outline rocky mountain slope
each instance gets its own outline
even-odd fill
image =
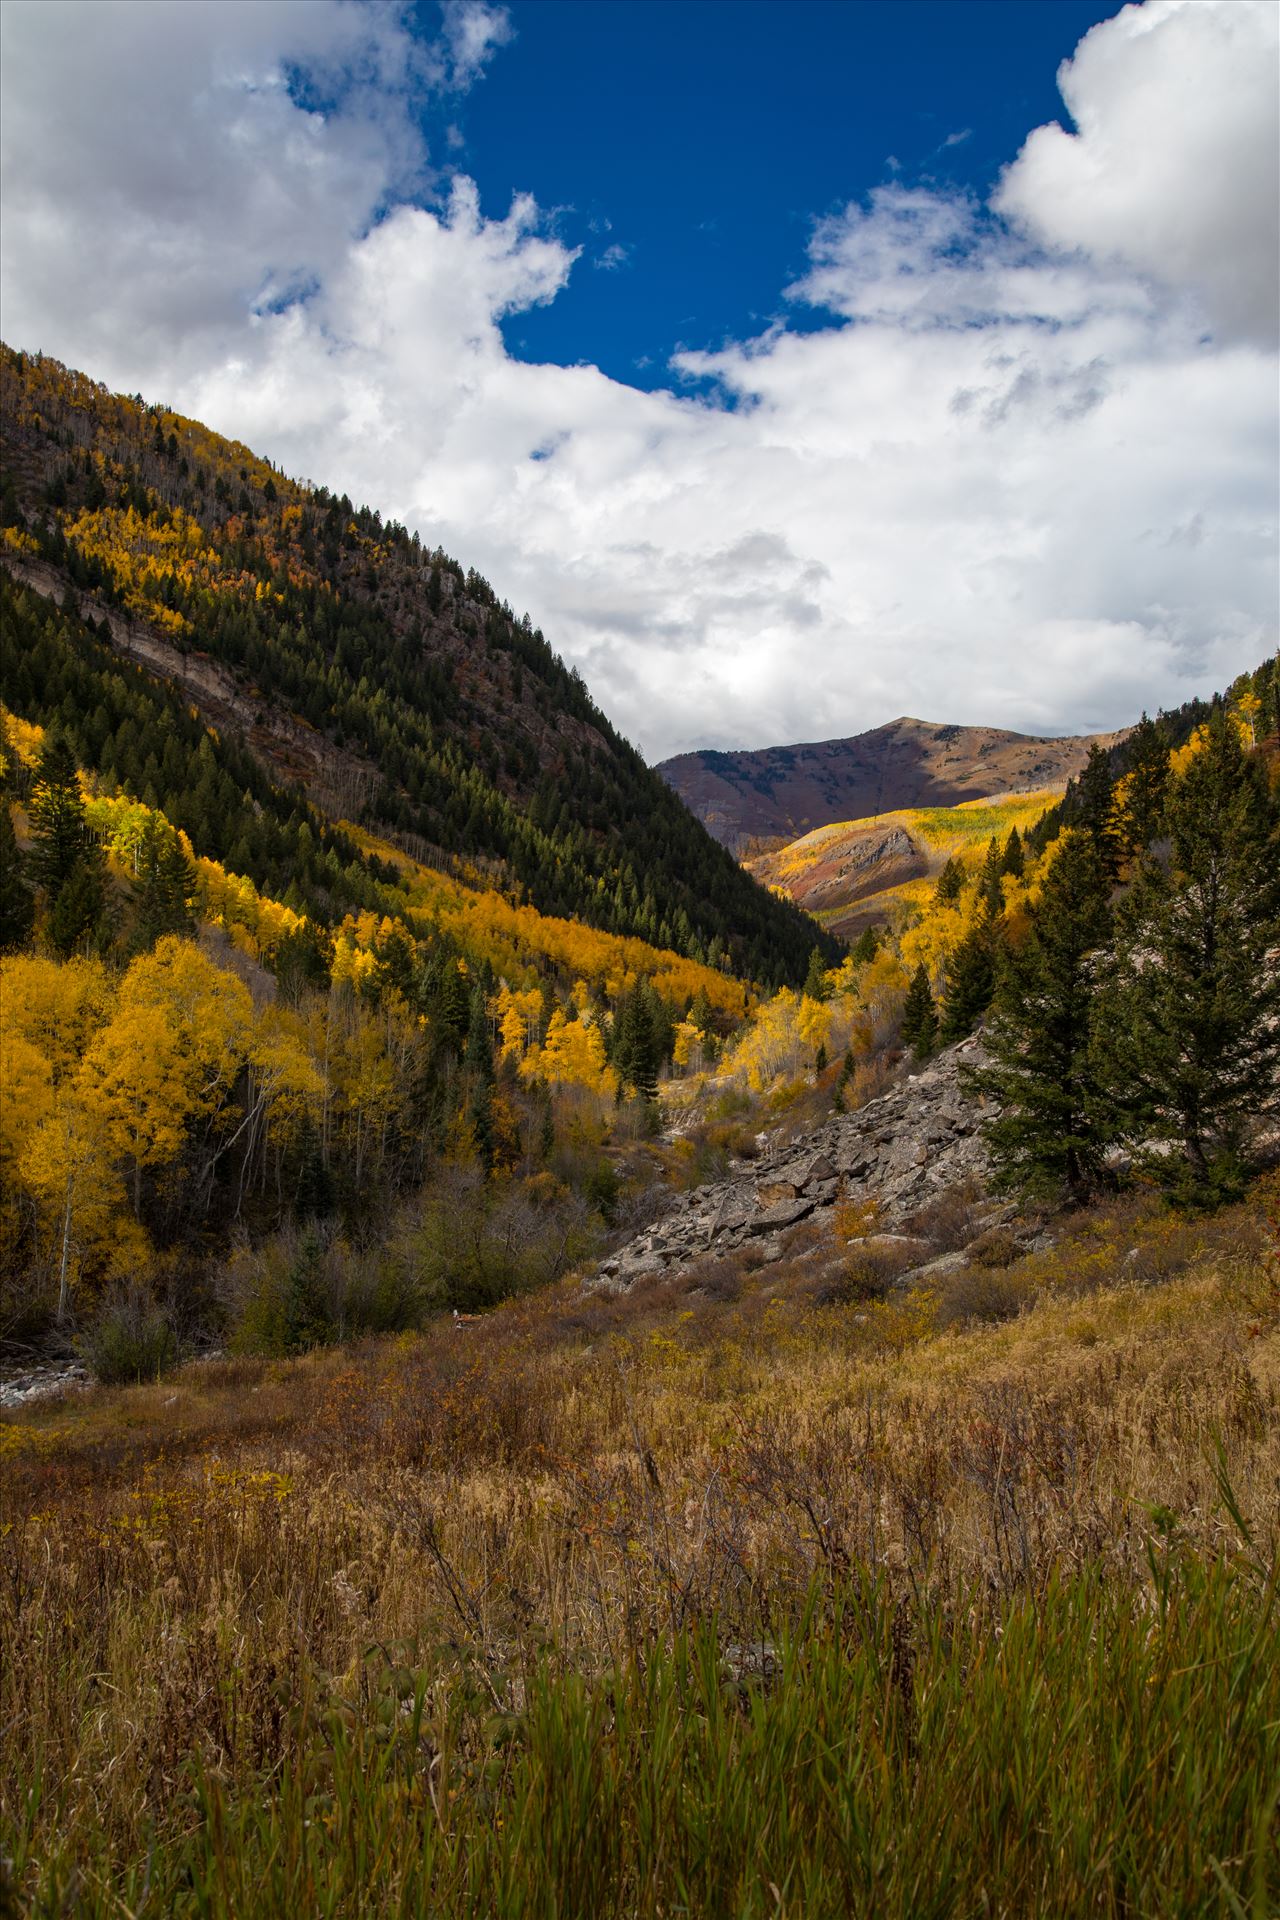
[[[951,809],[904,809],[876,817],[825,826],[775,850],[750,858],[743,863],[763,884],[783,892],[841,938],[854,939],[865,927],[885,922],[895,902],[920,897],[922,884],[935,880],[949,857],[979,854],[992,834],[1003,843],[1013,827],[1024,833],[1060,798],[1052,789],[998,800],[967,802]]]
[[[844,739],[739,752],[700,751],[665,760],[657,769],[716,838],[740,856],[754,842],[781,843],[832,823],[857,820],[903,807],[950,807],[967,800],[1034,789],[1059,788],[1083,769],[1092,743],[1113,747],[1123,734],[1042,738],[986,727],[941,725],[904,716],[884,726]]]
[[[728,1178],[677,1196],[669,1210],[614,1252],[599,1269],[598,1284],[625,1291],[641,1278],[751,1246],[758,1260],[780,1259],[787,1250],[787,1236],[804,1224],[820,1242],[835,1243],[838,1206],[858,1210],[863,1252],[884,1259],[904,1277],[933,1264],[934,1252],[928,1237],[902,1230],[934,1202],[959,1190],[980,1191],[989,1165],[979,1126],[994,1110],[989,1102],[964,1090],[962,1068],[984,1064],[988,1057],[975,1037],[945,1052],[897,1086],[850,1115],[836,1116],[792,1145],[778,1148],[759,1161],[737,1163]]]

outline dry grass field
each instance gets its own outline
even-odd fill
[[[1276,1184],[1246,1205],[1199,1223],[1132,1201],[1068,1220],[1055,1246],[905,1297],[860,1283],[854,1244],[845,1294],[810,1284],[804,1253],[765,1269],[724,1261],[617,1299],[565,1283],[460,1325],[285,1362],[210,1360],[138,1389],[100,1389],[26,1411],[0,1425],[0,1737],[7,1903],[35,1915],[762,1915],[1268,1915],[1279,1905],[1280,1665],[1274,1658],[1280,1502],[1280,1275]]]

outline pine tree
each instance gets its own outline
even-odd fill
[[[195,892],[196,876],[175,833],[168,831],[154,814],[146,821],[138,848],[138,871],[132,892],[135,916],[135,942],[140,950],[150,949],[165,934],[191,935],[194,925],[189,904]]]
[[[999,1181],[1035,1197],[1084,1199],[1101,1179],[1105,1141],[1104,1110],[1090,1049],[1098,954],[1110,935],[1108,884],[1091,835],[1079,830],[1066,832],[1050,865],[1026,942],[1005,960],[984,1039],[997,1064],[972,1076],[982,1091],[994,1094],[1004,1111],[984,1130]]]
[[[904,1044],[911,1047],[917,1059],[924,1059],[936,1046],[938,1034],[938,1017],[926,966],[921,962],[917,967],[910,983],[904,1006],[901,1034]]]
[[[1121,1127],[1140,1150],[1140,1161],[1175,1198],[1194,1205],[1211,1204],[1241,1189],[1243,1151],[1250,1122],[1275,1104],[1280,1051],[1280,972],[1274,954],[1280,942],[1280,823],[1259,757],[1246,754],[1231,719],[1219,711],[1210,718],[1206,743],[1170,785],[1166,808],[1169,866],[1149,858],[1117,912],[1116,951],[1097,1010],[1097,1058]]]
[[[979,896],[988,917],[994,921],[1004,913],[1004,900],[1002,882],[1006,870],[1004,852],[994,834],[990,839],[979,879]]]
[[[1114,879],[1118,871],[1120,854],[1120,840],[1115,817],[1115,786],[1109,754],[1095,743],[1090,749],[1087,762],[1074,791],[1073,801],[1066,824],[1083,828],[1092,838],[1107,879]]]
[[[1019,879],[1023,876],[1025,868],[1025,859],[1022,841],[1017,826],[1013,826],[1006,841],[1002,859],[1002,873]]]
[[[106,892],[103,865],[100,855],[96,858],[84,856],[74,866],[51,904],[45,924],[45,936],[52,950],[64,959],[104,941],[109,931],[105,924]]]
[[[875,926],[869,926],[863,930],[851,949],[851,957],[856,964],[863,965],[874,959],[879,949],[879,938]]]
[[[821,949],[815,946],[811,952],[803,991],[806,996],[818,1001],[825,1001],[829,996],[830,989],[827,980],[827,973],[825,961]]]
[[[1119,814],[1118,830],[1125,853],[1131,857],[1141,855],[1163,832],[1165,802],[1170,775],[1170,753],[1168,741],[1162,728],[1150,720],[1145,712],[1125,743],[1126,783]]]
[[[959,898],[965,887],[967,877],[962,863],[953,856],[948,858],[938,877],[935,889],[935,899],[941,904],[954,904]]]
[[[0,951],[14,950],[25,945],[31,937],[34,913],[33,894],[25,876],[25,864],[14,832],[7,795],[0,786]]]
[[[29,812],[32,840],[29,859],[30,873],[51,904],[91,845],[80,788],[75,756],[64,737],[52,734],[42,747]]]
[[[643,983],[624,999],[615,1018],[612,1059],[624,1083],[628,1084],[646,1101],[656,1100],[661,1057],[646,987]]]
[[[939,1036],[943,1045],[951,1045],[969,1035],[982,1019],[991,1003],[995,989],[998,933],[990,914],[981,912],[949,962]]]

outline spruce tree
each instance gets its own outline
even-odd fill
[[[901,1033],[902,1042],[912,1049],[917,1059],[922,1059],[932,1052],[937,1043],[938,1025],[937,1013],[926,966],[921,961],[912,976],[904,1006]]]
[[[979,894],[988,917],[993,920],[1002,914],[1004,909],[1002,878],[1005,871],[1003,853],[994,834],[990,839],[979,878]]]
[[[1148,858],[1117,912],[1116,951],[1098,1007],[1096,1054],[1120,1126],[1139,1149],[1139,1160],[1177,1200],[1205,1206],[1241,1190],[1242,1155],[1250,1123],[1275,1103],[1280,1051],[1280,972],[1274,954],[1280,942],[1280,823],[1260,758],[1246,754],[1233,722],[1220,710],[1209,719],[1205,745],[1171,783],[1166,804],[1169,864]]]
[[[1016,825],[1011,830],[1005,844],[1002,860],[1002,873],[1018,878],[1022,877],[1025,867],[1025,857],[1022,841]]]
[[[972,1076],[979,1089],[995,1095],[1004,1110],[984,1131],[999,1182],[1036,1198],[1084,1199],[1101,1180],[1106,1133],[1090,1044],[1098,956],[1111,932],[1108,884],[1092,836],[1077,829],[1064,835],[1049,868],[1026,941],[1005,959],[984,1038],[997,1064]]]
[[[1141,855],[1163,832],[1165,802],[1170,774],[1170,753],[1168,741],[1162,728],[1150,720],[1145,712],[1125,743],[1126,775],[1124,791],[1119,811],[1118,829],[1125,853],[1132,858]]]
[[[875,925],[866,927],[851,948],[851,957],[856,964],[863,965],[874,959],[879,949],[879,939]]]
[[[622,1003],[615,1018],[613,1045],[613,1063],[625,1084],[630,1085],[646,1101],[656,1100],[661,1056],[645,984],[641,983]]]
[[[817,1001],[825,1001],[829,996],[829,988],[826,976],[826,964],[821,949],[815,946],[811,952],[803,991],[805,995]]]
[[[165,934],[191,935],[194,925],[189,905],[195,891],[196,876],[175,833],[165,830],[163,823],[152,814],[145,824],[138,848],[138,872],[133,888],[135,919],[135,942],[140,951],[149,949]]]
[[[1087,763],[1076,784],[1065,824],[1082,828],[1090,834],[1107,879],[1114,879],[1118,871],[1120,855],[1120,838],[1115,819],[1115,785],[1109,754],[1097,744],[1090,747]]]
[[[41,752],[29,812],[32,840],[29,858],[30,873],[51,904],[91,845],[80,788],[75,756],[66,740],[57,734],[47,737]]]
[[[14,832],[7,795],[0,787],[0,951],[9,951],[23,947],[31,937],[34,913],[33,894],[25,876],[24,861]]]
[[[959,898],[964,889],[967,877],[962,863],[953,856],[948,858],[938,877],[935,889],[935,899],[941,904],[954,904]]]
[[[991,1003],[995,989],[999,941],[998,924],[985,909],[979,914],[949,962],[939,1036],[943,1045],[954,1044],[971,1033],[983,1017]]]

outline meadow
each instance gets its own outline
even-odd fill
[[[1280,1666],[1274,1659],[1280,1500],[1280,1192],[1273,1181],[1246,1204],[1197,1222],[1132,1199],[1067,1218],[1054,1245],[1017,1258],[987,1238],[984,1264],[905,1297],[876,1284],[850,1242],[843,1288],[801,1232],[779,1266],[724,1259],[613,1297],[565,1281],[473,1320],[289,1360],[207,1359],[143,1387],[96,1390],[30,1409],[0,1425],[2,1832],[10,1909],[40,1915],[1127,1915],[1268,1915],[1279,1902]],[[939,1245],[973,1243],[974,1220],[959,1206],[928,1224]]]

